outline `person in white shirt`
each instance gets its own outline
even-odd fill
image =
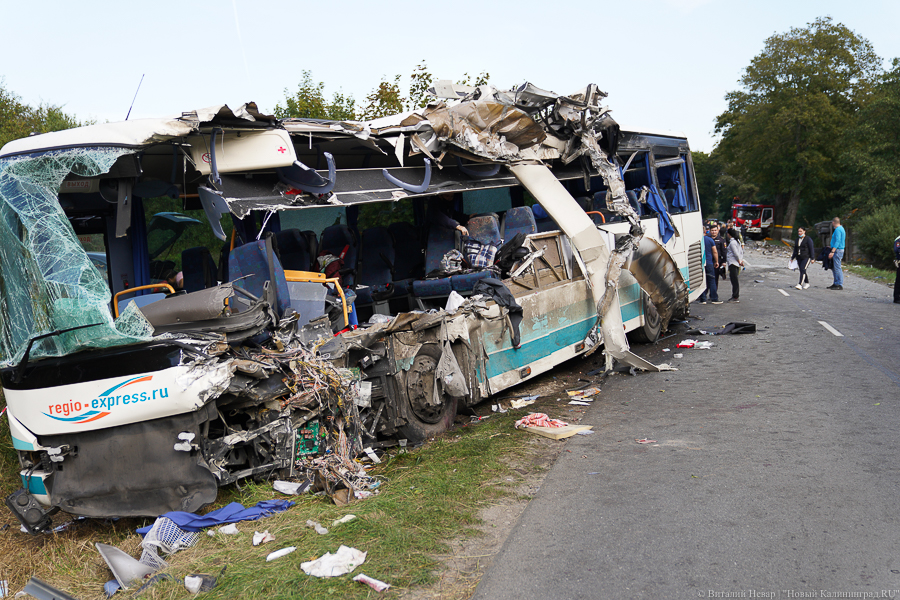
[[[728,267],[729,275],[732,286],[732,297],[726,302],[731,302],[735,303],[739,302],[739,274],[744,264],[743,255],[743,249],[739,240],[739,235],[735,229],[731,228],[727,232],[730,239],[726,251],[726,259]]]

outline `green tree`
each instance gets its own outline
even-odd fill
[[[716,131],[723,136],[715,151],[726,166],[725,172],[738,181],[750,182],[775,204],[775,222],[792,228],[802,202],[825,210],[833,204],[840,187],[838,172],[839,142],[847,125],[872,92],[880,72],[880,60],[867,40],[828,17],[822,17],[804,27],[767,38],[764,50],[751,61],[740,81],[742,89],[727,93],[728,109],[716,118]],[[805,214],[815,214],[808,205]]]
[[[428,71],[426,63],[423,59],[421,64],[417,65],[410,78],[410,89],[408,101],[408,106],[409,110],[413,110],[425,107],[431,98],[427,91],[432,85],[435,79],[433,75]]]
[[[324,92],[325,86],[324,82],[315,83],[310,70],[302,71],[303,78],[296,91],[293,95],[285,88],[285,95],[284,104],[278,102],[274,111],[276,117],[280,119],[287,118],[309,118],[339,120],[352,120],[356,119],[355,101],[351,95],[345,95],[340,91],[333,94],[330,103],[325,97]]]
[[[393,83],[383,78],[376,88],[366,97],[366,103],[362,111],[361,120],[370,120],[385,116],[404,112],[405,108],[406,100],[402,95],[400,91],[400,75],[395,75]]]
[[[84,125],[91,122],[82,123],[75,117],[64,112],[62,106],[46,103],[42,103],[35,107],[24,103],[19,96],[5,87],[5,82],[0,78],[0,147],[10,141],[28,136],[34,133],[45,133],[67,129]]]
[[[900,230],[900,204],[887,204],[871,210],[860,218],[853,228],[853,233],[861,251],[878,266],[889,268],[893,266],[893,243]]]
[[[847,130],[843,141],[844,191],[847,196],[847,209],[859,208],[866,212],[886,204],[900,204],[900,59],[894,59],[892,70],[886,73],[871,99],[859,112],[853,125]]]

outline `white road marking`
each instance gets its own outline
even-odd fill
[[[824,321],[818,321],[819,325],[820,324],[830,332],[834,335],[838,337],[844,337],[843,334],[838,331],[826,322]]]
[[[791,296],[785,290],[778,288],[778,291],[785,296],[787,297]]]

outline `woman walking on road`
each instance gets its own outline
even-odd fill
[[[727,262],[730,279],[732,286],[732,297],[727,301],[736,303],[739,302],[739,274],[744,264],[743,255],[743,249],[739,240],[739,235],[735,229],[731,228],[727,232],[730,239],[726,250]]]
[[[800,282],[794,287],[797,289],[808,289],[810,286],[807,270],[815,255],[813,240],[805,235],[805,228],[799,226],[798,231],[798,238],[795,243],[791,260],[796,260],[800,274]]]

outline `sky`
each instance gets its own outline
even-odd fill
[[[711,151],[715,146],[714,119],[726,108],[725,93],[737,89],[744,68],[762,51],[767,37],[803,26],[821,16],[830,16],[870,41],[887,66],[899,54],[900,3],[895,0],[817,1],[779,0],[625,0],[515,1],[373,1],[312,2],[280,0],[159,0],[145,3],[100,0],[16,2],[0,22],[0,75],[6,88],[30,104],[45,102],[58,105],[81,120],[123,121],[134,99],[130,118],[161,117],[223,103],[233,107],[254,100],[267,113],[301,82],[303,70],[310,70],[314,80],[324,82],[327,97],[336,91],[352,95],[360,106],[382,79],[402,75],[402,89],[408,89],[408,76],[423,59],[435,77],[456,80],[485,71],[496,87],[507,88],[526,82],[566,95],[594,82],[610,96],[605,100],[622,128],[683,131],[693,150]]]

